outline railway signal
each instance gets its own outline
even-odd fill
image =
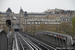
[[[6,24],[8,27],[11,26],[11,20],[6,20]]]
[[[10,35],[10,30],[11,24],[11,20],[6,20],[6,24],[8,28],[8,32],[7,36],[8,40],[8,50],[11,50],[9,48],[11,47],[9,47],[11,42],[10,41],[11,36]]]

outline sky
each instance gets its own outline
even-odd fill
[[[18,13],[19,13],[20,9],[20,6],[24,11],[31,12],[43,12],[48,9],[55,9],[55,8],[67,10],[75,10],[75,5],[74,7],[75,3],[75,0],[0,0],[0,11],[2,12],[6,12],[7,8],[9,8],[10,7],[13,12]]]

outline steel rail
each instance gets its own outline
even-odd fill
[[[21,41],[20,42],[20,37],[19,40],[23,50],[24,50],[24,47]]]
[[[34,49],[35,50],[43,50],[40,48],[32,42],[32,41],[18,33],[21,38],[25,39],[25,41],[27,41]]]
[[[15,36],[16,46],[16,50],[19,50],[19,47],[16,35],[16,34],[15,32]]]
[[[56,48],[54,48],[38,40],[32,37],[25,34],[24,35],[35,41],[41,43],[39,44],[44,44],[42,46],[48,49],[48,48],[47,47],[51,48],[54,50],[56,50]],[[48,46],[46,47],[44,46]]]
[[[36,47],[34,48],[38,48],[35,50],[43,50],[40,48],[32,42],[27,38],[27,41],[31,44],[33,44],[31,45]]]
[[[31,50],[35,50],[34,49],[25,39],[26,38],[24,38],[18,33],[23,41],[29,46]]]

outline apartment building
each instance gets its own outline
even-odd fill
[[[24,26],[33,24],[37,25],[42,24],[51,24],[52,25],[57,24],[57,25],[61,23],[62,22],[67,22],[71,23],[71,20],[74,15],[66,14],[52,14],[41,12],[43,13],[28,13],[27,11],[23,11],[22,7],[19,12],[19,13],[16,14],[12,12],[13,11],[9,8],[5,11],[7,12],[0,12],[0,25],[3,25],[3,22],[5,25],[5,21],[8,19],[10,19],[12,23],[12,26],[14,24],[18,24],[19,26],[23,28]],[[53,11],[58,11],[59,12],[61,10],[57,9]]]
[[[13,13],[12,15],[12,11],[9,7],[6,11],[7,12],[0,12],[0,27],[3,26],[7,25],[6,24],[6,20],[10,19],[12,22]]]
[[[68,14],[72,15],[75,14],[75,11],[71,10],[66,10],[60,9],[54,8],[56,9],[48,9],[44,11],[44,13],[55,14]]]

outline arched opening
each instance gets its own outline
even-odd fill
[[[19,29],[14,29],[15,32],[19,32]]]

